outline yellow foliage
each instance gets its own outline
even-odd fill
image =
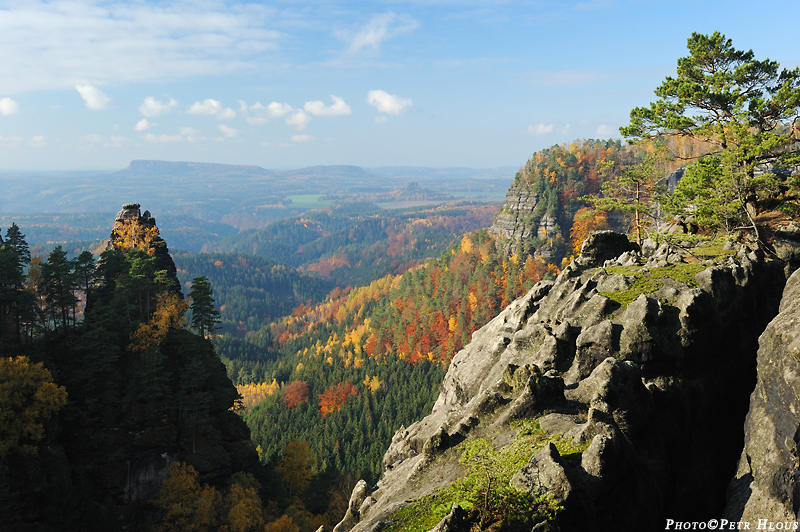
[[[300,530],[298,526],[294,524],[293,520],[289,516],[284,514],[277,520],[267,524],[264,528],[264,532],[299,532]]]
[[[473,244],[469,236],[464,236],[461,241],[461,252],[469,254],[472,250]]]
[[[126,253],[135,247],[140,249],[147,250],[152,255],[154,250],[150,249],[152,243],[159,235],[159,229],[155,226],[149,227],[141,224],[138,220],[123,220],[121,221],[116,221],[113,228],[111,238],[112,245],[121,252]]]
[[[236,386],[238,392],[242,398],[242,404],[244,408],[249,410],[266,399],[279,391],[282,388],[274,377],[272,383],[250,383]]]
[[[170,465],[167,477],[162,484],[153,503],[164,512],[161,522],[155,529],[159,532],[192,532],[216,528],[217,515],[221,500],[219,493],[213,488],[207,485],[201,486],[197,480],[198,472],[191,466],[178,461]]]
[[[41,363],[31,364],[27,356],[11,358],[0,358],[0,462],[14,450],[23,454],[33,454],[36,450],[35,444],[44,438],[44,422],[58,412],[66,403],[67,394],[65,388],[53,383],[51,374]]]
[[[160,343],[170,331],[185,327],[187,323],[185,315],[189,307],[187,303],[174,292],[168,292],[157,295],[156,309],[149,322],[140,324],[131,335],[131,342],[129,349],[135,352],[144,352],[155,343]]]

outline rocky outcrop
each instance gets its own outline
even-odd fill
[[[779,313],[769,324],[759,340],[758,361],[758,379],[751,397],[750,407],[745,425],[745,444],[734,479],[731,483],[728,494],[729,502],[724,515],[728,520],[758,522],[762,518],[772,522],[797,521],[800,510],[800,464],[798,449],[800,441],[800,271],[796,271],[789,279],[784,291]]]
[[[504,204],[488,232],[502,237],[498,242],[499,250],[503,255],[510,256],[516,254],[517,256],[532,255],[541,257],[547,260],[554,260],[557,251],[548,245],[543,245],[536,248],[531,248],[531,242],[537,238],[544,240],[554,236],[562,222],[546,212],[541,203],[540,195],[531,191],[529,185],[525,184],[520,180],[516,180],[508,190]],[[567,222],[571,223],[571,213]]]
[[[396,433],[383,461],[384,472],[372,494],[373,504],[340,530],[367,531],[410,500],[447,486],[460,475],[458,442],[482,437],[501,447],[515,436],[512,420],[536,417],[545,433],[570,439],[575,446],[587,446],[578,463],[564,461],[550,444],[536,453],[511,483],[521,491],[545,490],[562,502],[564,508],[553,525],[563,530],[662,530],[666,518],[686,521],[719,517],[725,506],[725,489],[742,448],[741,430],[748,407],[748,394],[755,383],[755,355],[758,336],[776,313],[785,280],[782,265],[747,247],[692,267],[672,248],[646,241],[639,259],[620,238],[607,234],[591,239],[579,258],[565,268],[555,281],[542,281],[473,335],[472,342],[453,358],[432,411],[426,418]]]

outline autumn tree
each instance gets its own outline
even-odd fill
[[[11,358],[0,358],[0,465],[11,453],[30,454],[35,452],[36,446],[45,436],[45,423],[57,413],[66,403],[67,394],[65,388],[55,384],[49,371],[40,363],[32,364],[26,356]]]
[[[192,279],[192,287],[189,296],[191,301],[192,321],[192,325],[202,337],[211,336],[218,327],[220,320],[219,312],[216,310],[211,285],[205,275]]]
[[[292,409],[296,408],[300,404],[306,401],[310,394],[309,384],[305,381],[296,380],[292,382],[283,389],[283,398],[287,408]]]
[[[221,496],[214,488],[206,485],[201,486],[197,480],[198,473],[192,466],[181,462],[173,462],[169,468],[167,477],[162,484],[154,500],[155,506],[163,512],[160,524],[155,528],[159,532],[196,532],[218,530],[218,514],[221,501]]]
[[[677,77],[668,77],[654,92],[659,99],[648,107],[635,107],[630,114],[630,125],[620,128],[621,133],[630,140],[651,139],[662,137],[688,137],[710,148],[699,155],[715,155],[718,175],[735,194],[739,212],[758,238],[758,228],[755,220],[758,210],[759,200],[780,188],[782,177],[772,172],[757,173],[757,168],[769,163],[779,164],[797,158],[800,135],[798,120],[800,113],[800,68],[781,70],[778,63],[769,59],[756,60],[752,51],[737,50],[723,34],[715,32],[710,35],[694,33],[688,40],[689,55],[678,60]]]
[[[263,532],[265,523],[264,511],[258,493],[260,487],[258,481],[249,473],[237,472],[231,476],[229,490],[223,503],[222,518],[223,523],[219,532]]]
[[[314,468],[316,464],[316,459],[312,453],[308,443],[297,439],[293,439],[283,448],[283,456],[279,461],[275,469],[280,476],[284,487],[287,491],[288,497],[290,501],[301,493],[307,488],[314,473]]]
[[[633,216],[632,230],[636,235],[637,244],[641,246],[643,239],[642,235],[647,233],[647,229],[655,220],[655,210],[658,196],[663,193],[657,182],[665,176],[665,164],[667,157],[665,149],[658,146],[653,152],[647,153],[641,161],[614,175],[602,184],[600,195],[590,196],[586,198],[597,210],[606,212],[615,211]]]
[[[319,396],[319,401],[320,411],[323,418],[328,414],[335,411],[340,411],[342,407],[349,397],[358,396],[358,389],[350,383],[343,382],[329,387]]]

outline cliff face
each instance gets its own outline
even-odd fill
[[[593,235],[584,245],[581,255],[554,280],[540,282],[474,335],[471,343],[453,359],[432,412],[425,419],[397,432],[383,460],[384,473],[375,489],[362,484],[354,491],[349,512],[335,532],[381,530],[390,524],[392,513],[413,499],[434,493],[465,474],[458,462],[460,442],[483,438],[500,450],[518,435],[515,421],[534,418],[552,441],[533,454],[528,463],[510,482],[519,492],[550,493],[563,507],[554,524],[564,530],[663,530],[666,518],[685,521],[719,517],[725,506],[725,491],[743,446],[741,432],[755,380],[755,356],[758,336],[776,313],[784,283],[782,266],[749,248],[718,254],[695,249],[685,256],[647,241],[642,251],[647,263],[636,262],[624,237],[606,232]],[[552,442],[566,439],[579,451],[579,461],[563,459]],[[781,469],[792,475],[797,467]]]
[[[540,194],[533,192],[528,184],[518,181],[509,188],[504,204],[488,232],[502,237],[498,244],[499,250],[503,255],[510,256],[515,254],[519,256],[530,254],[551,261],[555,259],[558,250],[549,245],[543,245],[533,249],[529,243],[536,237],[545,240],[557,235],[557,224],[567,226],[571,223],[571,215],[560,221],[553,216],[543,211]]]
[[[761,518],[775,522],[797,521],[800,507],[800,493],[798,447],[800,440],[800,271],[796,271],[789,279],[784,291],[779,314],[770,323],[760,338],[758,354],[758,379],[753,392],[745,426],[745,444],[734,479],[729,488],[729,502],[724,515],[728,520],[757,522]]]

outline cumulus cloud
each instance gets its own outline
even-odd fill
[[[139,110],[144,117],[156,117],[168,113],[173,108],[177,106],[178,102],[174,99],[170,98],[169,102],[162,102],[155,99],[154,97],[149,96],[144,99],[143,103],[139,106]]]
[[[235,129],[220,123],[217,127],[224,136],[228,138],[234,138],[238,136],[238,131]]]
[[[214,116],[221,120],[233,119],[236,115],[236,113],[233,109],[224,107],[219,100],[207,99],[202,102],[196,102],[189,107],[187,111],[188,114],[197,114],[210,116]]]
[[[9,97],[5,97],[0,100],[0,115],[6,116],[18,113],[20,111],[20,107],[18,103]]]
[[[170,143],[179,142],[183,140],[182,135],[169,135],[163,134],[158,136],[151,133],[144,135],[143,137],[146,141],[156,143]]]
[[[274,118],[279,118],[288,115],[293,109],[291,105],[284,103],[280,103],[274,101],[267,105],[267,110],[270,116]]]
[[[402,98],[386,92],[382,90],[372,90],[367,93],[367,102],[374,107],[380,112],[394,115],[398,115],[403,113],[410,109],[413,105],[412,99],[406,98]]]
[[[191,143],[197,143],[195,142],[205,141],[206,139],[199,130],[191,127],[181,127],[180,130],[180,134],[185,137],[186,140]]]
[[[293,135],[291,138],[292,142],[298,143],[311,141],[315,138],[311,136],[306,134],[296,134],[298,135]]]
[[[539,136],[551,133],[554,131],[555,125],[551,124],[546,125],[542,123],[534,125],[528,125],[528,132],[533,135]]]
[[[36,135],[31,138],[31,139],[29,144],[33,147],[39,148],[45,146],[45,137],[42,135]]]
[[[353,54],[365,52],[374,54],[379,51],[382,43],[391,38],[411,32],[420,25],[410,16],[398,15],[392,12],[374,16],[362,27],[354,32],[339,30],[336,35],[348,43],[348,53]]]
[[[562,135],[567,135],[570,133],[571,129],[571,125],[568,123],[564,125],[559,131]]]
[[[337,96],[331,95],[331,99],[333,100],[333,104],[327,107],[321,100],[305,102],[304,109],[310,115],[321,117],[332,117],[352,114],[352,110],[349,105],[345,103],[343,99]]]
[[[111,98],[97,88],[90,85],[79,85],[75,85],[75,88],[83,99],[87,108],[91,110],[105,110],[111,102]]]
[[[608,137],[614,134],[615,131],[613,127],[605,124],[602,124],[596,128],[596,134],[600,137]]]
[[[146,118],[142,118],[144,119],[139,120],[134,127],[134,131],[140,132],[148,129],[157,125],[158,124],[152,123],[150,123]]]
[[[312,117],[302,110],[297,110],[285,118],[286,124],[297,127],[298,130],[301,130],[305,128],[311,120]]]

